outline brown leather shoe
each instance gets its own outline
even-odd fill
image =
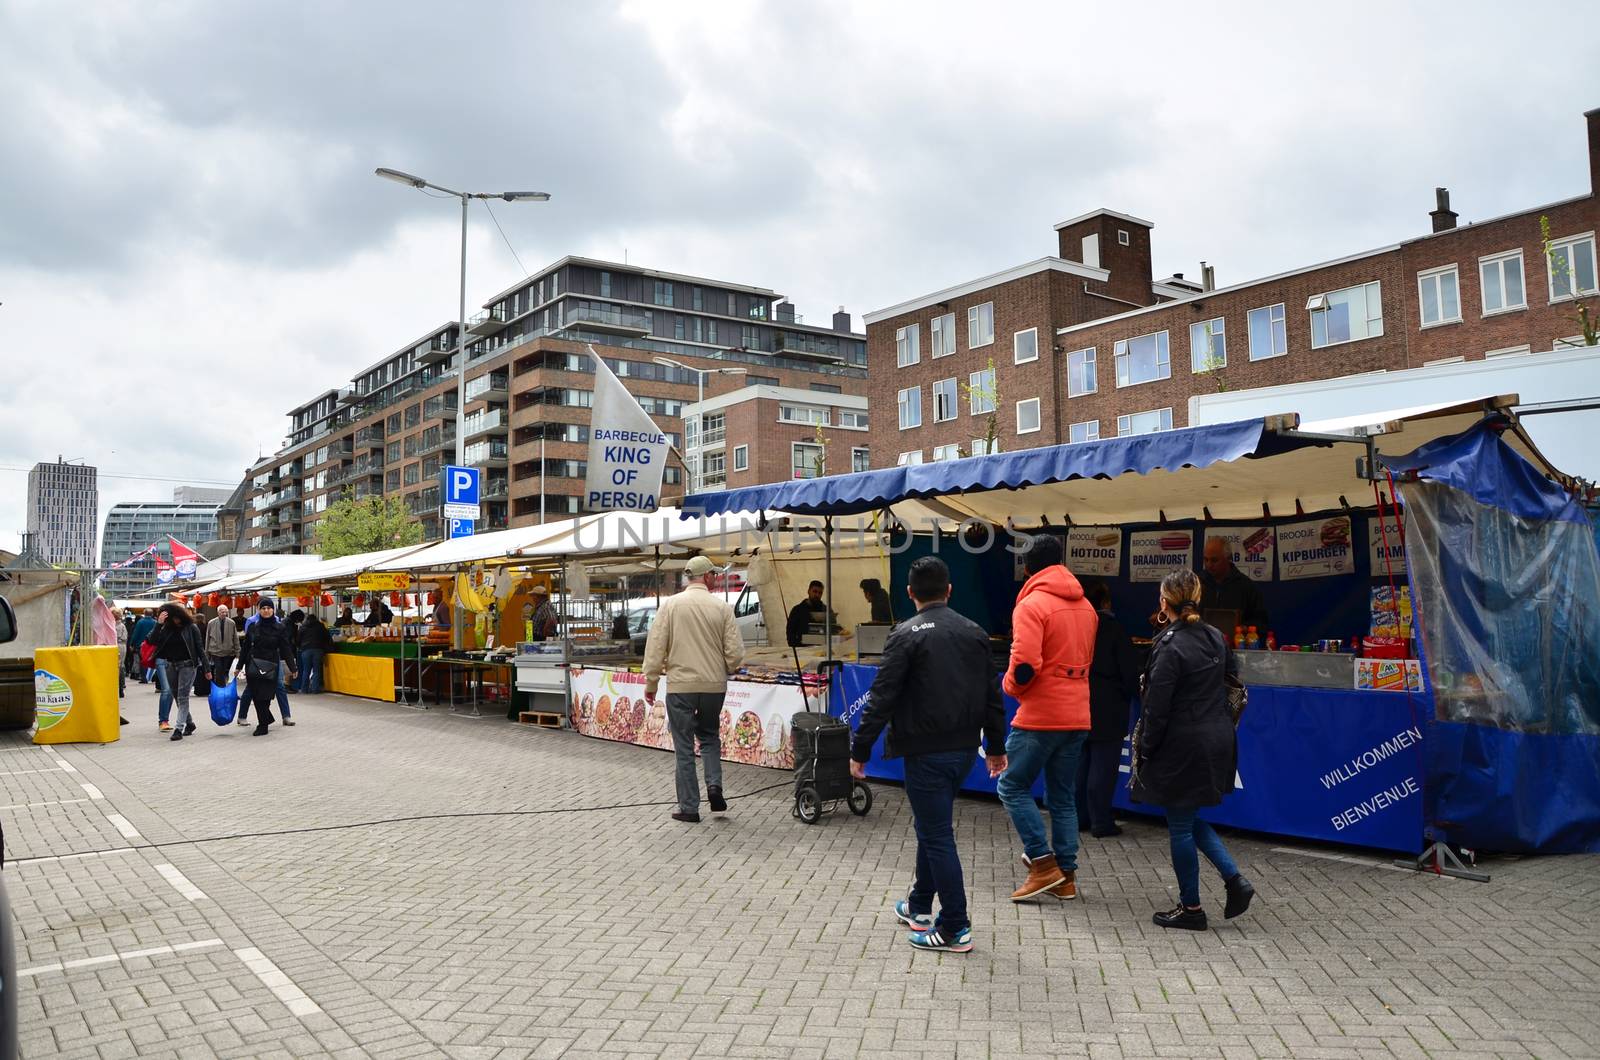
[[[1032,898],[1052,889],[1065,880],[1065,876],[1058,867],[1054,854],[1047,854],[1031,861],[1024,856],[1024,863],[1028,865],[1028,875],[1021,887],[1012,893],[1011,901],[1020,901]]]
[[[1075,900],[1078,896],[1075,878],[1075,871],[1066,871],[1064,875],[1064,879],[1058,884],[1047,892],[1062,900]]]

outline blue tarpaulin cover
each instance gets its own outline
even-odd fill
[[[1427,815],[1435,837],[1470,847],[1529,852],[1600,851],[1600,557],[1592,543],[1594,531],[1587,514],[1561,487],[1547,479],[1503,441],[1496,421],[1491,420],[1383,463],[1396,472],[1416,475],[1399,486],[1406,516],[1407,560],[1433,706],[1425,735]]]

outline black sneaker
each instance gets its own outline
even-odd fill
[[[707,794],[709,807],[712,812],[725,812],[727,809],[727,802],[720,787],[707,787]]]
[[[183,733],[181,730],[173,729],[170,736],[170,741],[180,741],[183,737]]]
[[[185,736],[192,736],[196,731],[196,724],[191,720],[186,726],[183,731]]]
[[[692,813],[674,812],[671,816],[672,820],[688,823],[701,823],[701,818],[698,813]]]
[[[1118,826],[1114,824],[1107,828],[1091,831],[1094,838],[1109,838],[1118,836],[1123,834],[1123,830]]]
[[[1241,874],[1237,874],[1224,883],[1227,897],[1224,913],[1225,919],[1232,919],[1247,911],[1255,894],[1255,889],[1248,879]]]
[[[1171,911],[1154,913],[1152,919],[1155,924],[1167,928],[1178,928],[1198,931],[1207,929],[1207,917],[1203,909],[1189,909],[1180,903]]]

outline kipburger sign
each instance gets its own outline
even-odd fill
[[[1285,524],[1277,528],[1278,568],[1281,581],[1355,573],[1350,517],[1341,515],[1332,517]]]

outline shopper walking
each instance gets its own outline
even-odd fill
[[[1086,826],[1094,837],[1107,838],[1122,834],[1113,817],[1112,805],[1124,741],[1128,735],[1131,699],[1137,693],[1138,665],[1131,638],[1111,610],[1111,594],[1104,582],[1095,581],[1085,586],[1085,595],[1097,610],[1099,621],[1090,673],[1090,729],[1081,757],[1076,786],[1076,801],[1080,831]]]
[[[133,665],[137,670],[139,683],[148,685],[153,670],[144,666],[141,657],[141,650],[144,644],[156,627],[155,611],[147,611],[137,620],[130,634],[129,649],[133,659]]]
[[[284,658],[284,664],[280,666],[275,691],[275,696],[284,726],[295,726],[291,713],[286,673],[297,660],[298,656],[291,630],[283,620],[275,617],[269,616],[285,633],[289,647]],[[259,605],[257,611],[245,620],[246,636],[263,617]],[[240,699],[240,709],[238,724],[243,725],[247,723],[249,700],[248,697]]]
[[[1255,889],[1240,872],[1216,831],[1196,814],[1200,808],[1217,804],[1233,789],[1237,758],[1236,733],[1227,703],[1226,678],[1237,674],[1238,661],[1221,633],[1200,619],[1201,582],[1191,570],[1171,573],[1161,582],[1159,619],[1167,628],[1156,637],[1144,676],[1140,720],[1135,731],[1130,796],[1136,801],[1162,807],[1167,815],[1172,863],[1179,885],[1179,904],[1169,911],[1154,913],[1153,922],[1164,927],[1204,930],[1208,921],[1200,901],[1198,852],[1203,853],[1222,876],[1226,892],[1225,919],[1245,913]]]
[[[306,616],[300,627],[298,642],[298,657],[300,673],[300,689],[309,694],[320,694],[323,690],[325,655],[333,646],[331,634],[318,616],[313,613]]]
[[[115,621],[116,640],[119,656],[119,700],[125,696],[126,682],[128,671],[127,659],[128,653],[129,628],[120,609],[112,609],[112,615]]]
[[[240,702],[241,724],[250,704],[254,704],[257,714],[257,723],[252,735],[266,735],[274,720],[271,710],[272,698],[281,695],[283,669],[288,668],[292,678],[295,674],[292,648],[287,628],[276,619],[274,601],[264,597],[258,604],[256,617],[249,625],[242,646],[238,669],[246,678],[247,699]]]
[[[707,800],[713,813],[727,810],[722,783],[720,724],[728,677],[743,662],[744,646],[730,607],[709,592],[716,575],[714,565],[705,556],[694,556],[685,565],[686,586],[662,604],[648,634],[644,658],[645,700],[652,708],[664,673],[667,681],[667,713],[676,756],[676,790],[678,806],[671,819],[689,823],[699,823],[699,786],[695,764],[695,746],[697,739],[704,765]]]
[[[1007,741],[1008,766],[996,789],[1023,844],[1027,878],[1010,898],[1019,902],[1048,892],[1060,900],[1075,900],[1078,839],[1076,791],[1079,757],[1090,727],[1089,678],[1099,617],[1075,576],[1063,565],[1064,545],[1059,535],[1036,534],[1023,558],[1028,578],[1020,591],[1012,616],[1013,638],[1004,688],[1020,702]],[[1033,784],[1043,772],[1046,802],[1051,818],[1049,839],[1032,792]]]
[[[232,671],[234,659],[239,655],[239,637],[237,628],[231,616],[230,609],[225,603],[217,607],[216,614],[205,626],[205,653],[215,680],[225,680]]]
[[[168,603],[158,611],[157,628],[151,637],[156,649],[156,660],[162,683],[159,724],[160,731],[171,731],[171,740],[176,741],[195,732],[196,727],[190,715],[189,702],[197,673],[205,668],[204,643],[198,627],[189,612],[180,604]]]
[[[916,559],[909,569],[907,592],[917,610],[915,617],[898,625],[889,635],[864,715],[852,743],[852,775],[861,780],[879,734],[887,727],[886,755],[904,758],[905,795],[912,809],[917,845],[915,875],[907,898],[894,905],[895,918],[912,929],[907,939],[915,948],[969,952],[973,942],[962,868],[953,827],[954,802],[961,785],[975,766],[981,737],[988,750],[988,770],[991,778],[1007,768],[1004,709],[986,632],[948,606],[951,591],[948,567],[935,556]],[[937,918],[932,911],[935,896],[940,904]]]

